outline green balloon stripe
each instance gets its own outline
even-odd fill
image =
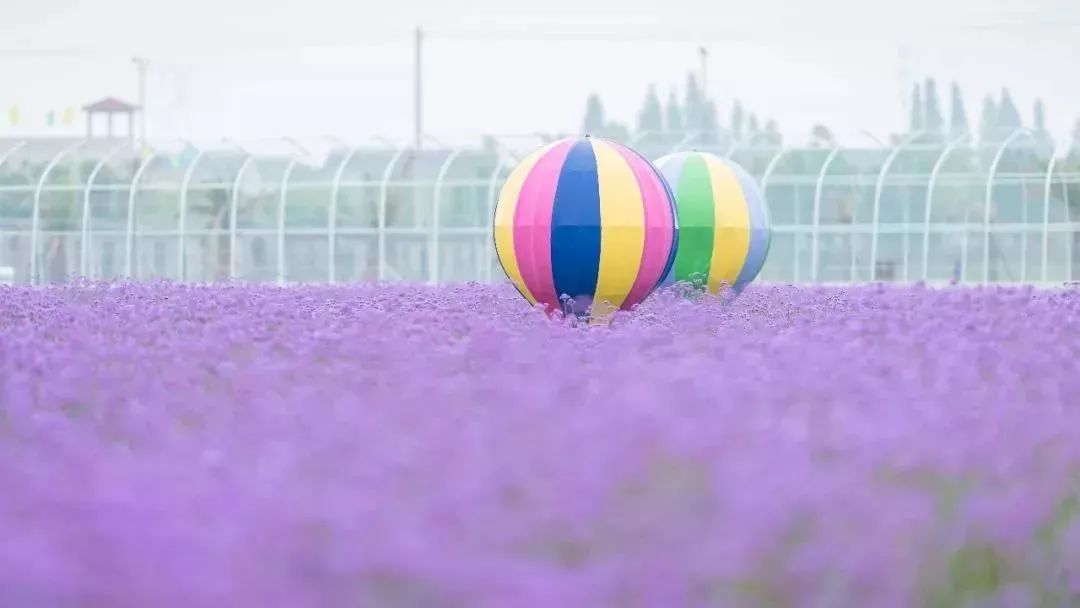
[[[707,282],[712,254],[715,231],[715,216],[711,182],[707,164],[700,154],[688,154],[685,161],[676,189],[680,228],[678,249],[675,261],[674,280],[691,282],[698,285],[703,285]]]

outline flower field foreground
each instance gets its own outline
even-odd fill
[[[608,327],[571,327],[530,310],[510,286],[208,287],[122,284],[0,290],[0,607],[329,607],[1070,606],[1080,601],[1080,290],[752,287],[732,304],[658,294]]]

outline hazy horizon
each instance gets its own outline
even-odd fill
[[[426,133],[451,139],[489,134],[571,131],[579,128],[588,94],[599,93],[611,118],[632,125],[649,84],[657,84],[664,99],[675,86],[681,91],[688,71],[699,71],[698,46],[709,49],[707,93],[718,101],[724,121],[735,98],[764,120],[774,118],[786,134],[807,132],[814,123],[824,123],[840,135],[866,131],[882,137],[905,129],[911,84],[928,76],[937,78],[943,113],[948,116],[948,87],[954,81],[961,85],[970,122],[977,125],[984,95],[1009,87],[1025,121],[1030,124],[1034,99],[1045,100],[1048,130],[1062,140],[1080,115],[1080,80],[1068,77],[1071,60],[1080,57],[1080,7],[1064,0],[934,3],[922,0],[903,5],[828,0],[794,11],[775,0],[749,5],[672,0],[660,6],[635,0],[598,0],[583,11],[563,0],[527,12],[490,0],[446,4],[412,0],[381,6],[326,0],[271,6],[247,0],[194,0],[182,5],[124,0],[43,0],[11,7],[0,31],[6,41],[0,51],[0,109],[18,105],[24,118],[19,128],[0,121],[0,136],[45,133],[45,114],[111,95],[135,102],[137,90],[133,55],[149,58],[148,113],[151,139],[203,139],[333,135],[350,140],[376,135],[405,140],[412,134],[413,28],[421,25],[426,33],[424,64],[424,124]],[[81,118],[67,130],[82,133]]]

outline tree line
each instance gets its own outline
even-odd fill
[[[952,82],[950,94],[950,107],[948,124],[944,118],[939,101],[936,83],[933,78],[927,78],[924,82],[915,84],[912,91],[911,111],[908,128],[909,133],[923,133],[929,135],[946,135],[952,138],[968,135],[977,135],[981,141],[988,142],[1000,141],[1017,130],[1028,126],[1037,137],[1050,141],[1045,122],[1045,107],[1042,99],[1036,99],[1031,110],[1031,123],[1027,126],[1007,86],[996,95],[988,95],[984,98],[977,130],[971,128],[962,93],[958,84]],[[1077,133],[1080,134],[1080,122],[1077,122]]]
[[[652,136],[678,140],[689,137],[694,145],[736,141],[752,146],[781,146],[783,138],[775,120],[761,118],[737,99],[733,102],[731,112],[726,121],[720,118],[715,101],[704,94],[694,74],[690,73],[686,78],[682,97],[672,88],[666,100],[662,103],[656,84],[649,84],[635,124],[631,125],[609,118],[599,95],[594,93],[588,96],[582,126],[582,132],[624,141]],[[914,134],[921,139],[943,138],[951,139],[969,135],[983,142],[996,142],[1002,140],[1018,129],[1028,127],[1039,140],[1052,143],[1045,124],[1045,107],[1041,98],[1035,101],[1030,112],[1030,123],[1026,123],[1008,88],[1004,87],[997,95],[988,95],[984,98],[976,130],[972,130],[961,87],[951,82],[948,121],[944,114],[935,79],[931,77],[914,85],[911,95],[910,114],[906,132],[893,135],[894,144]],[[811,145],[830,145],[834,143],[833,131],[824,123],[816,123],[811,130]],[[1072,132],[1074,140],[1080,141],[1080,119]]]
[[[745,140],[762,145],[780,145],[782,140],[777,122],[771,119],[761,120],[756,113],[750,111],[738,100],[734,101],[729,119],[725,122],[720,119],[716,102],[704,94],[694,74],[689,72],[681,99],[675,88],[670,91],[665,102],[661,101],[657,86],[653,84],[648,86],[644,101],[632,128],[624,123],[608,119],[600,96],[592,93],[587,100],[582,132],[626,141],[635,136],[668,136],[677,138],[692,137],[696,144],[713,144],[727,140]]]

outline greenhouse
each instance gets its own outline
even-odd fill
[[[93,139],[0,140],[0,269],[15,283],[54,284],[75,278],[293,283],[401,280],[435,283],[503,280],[492,243],[490,220],[502,183],[521,155],[543,142],[485,138],[484,144],[457,148],[431,145],[419,149],[379,143],[351,146],[341,142],[316,161],[289,141],[253,149],[240,144],[137,146],[133,141]],[[773,238],[761,281],[805,283],[896,282],[1029,283],[1057,284],[1080,279],[1080,148],[1052,143],[1044,134],[1020,129],[989,142],[934,133],[915,133],[886,144],[868,137],[864,141],[796,146],[744,142],[712,143],[690,134],[644,134],[627,143],[651,158],[682,149],[705,150],[731,158],[753,173],[763,188],[771,215]]]

